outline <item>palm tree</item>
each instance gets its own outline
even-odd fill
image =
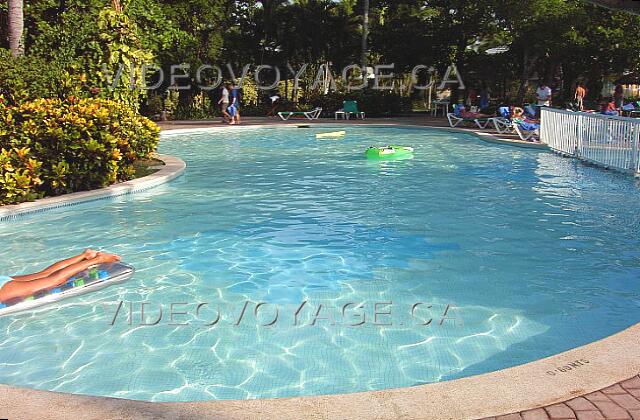
[[[10,51],[14,57],[21,56],[24,52],[23,38],[24,20],[23,0],[8,0],[8,27]]]
[[[112,5],[114,10],[119,13],[122,13],[123,9],[123,7],[120,0],[112,0]]]
[[[369,0],[364,0],[363,11],[363,25],[362,30],[361,51],[361,59],[363,70],[366,69],[367,63],[367,56],[369,25]]]

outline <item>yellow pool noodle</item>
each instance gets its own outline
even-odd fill
[[[321,138],[327,138],[340,137],[345,135],[346,133],[346,131],[335,131],[337,132],[332,132],[320,133],[316,134],[316,138],[320,139]]]

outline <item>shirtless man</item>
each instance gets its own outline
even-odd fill
[[[0,304],[18,298],[26,298],[40,291],[54,288],[63,284],[75,275],[95,265],[120,261],[120,257],[116,255],[104,253],[89,249],[80,254],[56,263],[37,273],[25,275],[10,276],[0,276]]]
[[[587,93],[586,89],[582,83],[578,81],[575,93],[575,98],[580,111],[584,111],[584,99]]]

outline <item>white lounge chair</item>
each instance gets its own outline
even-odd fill
[[[500,134],[510,134],[515,133],[514,125],[511,120],[501,117],[494,117],[490,119],[496,131]]]
[[[527,141],[540,142],[540,124],[531,123],[517,122],[514,121],[512,125],[515,133],[517,134],[522,141]]]
[[[489,123],[493,125],[498,133],[503,134],[507,133],[510,134],[515,133],[514,125],[510,118],[510,107],[500,107],[499,110],[500,116],[489,118]]]
[[[472,122],[481,129],[484,129],[490,122],[490,118],[471,118],[462,116],[462,110],[465,107],[460,105],[454,105],[454,113],[447,113],[447,118],[451,127],[456,127],[460,124],[466,122]]]
[[[296,111],[282,112],[278,112],[278,116],[285,122],[293,116],[302,116],[309,120],[314,120],[318,119],[322,111],[322,108],[318,107],[310,111]]]

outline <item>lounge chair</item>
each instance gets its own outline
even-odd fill
[[[540,142],[540,134],[539,132],[540,128],[540,124],[534,123],[525,122],[515,120],[517,121],[513,121],[513,127],[514,131],[519,137],[522,141],[529,142],[529,141],[536,142]]]
[[[529,104],[524,106],[524,115],[527,117],[534,119],[538,118],[537,111],[535,107],[533,105]]]
[[[462,112],[465,108],[464,109],[464,105],[458,104],[454,106],[454,113],[447,113],[447,118],[451,127],[456,127],[460,124],[465,122],[469,123],[473,123],[479,127],[480,129],[484,129],[490,122],[490,118],[486,117],[464,117]]]
[[[338,119],[338,115],[342,115],[344,117],[348,120],[351,114],[355,115],[357,119],[358,118],[365,119],[365,113],[358,110],[357,101],[344,101],[342,109],[335,112],[335,119]]]
[[[490,118],[488,123],[492,123],[498,133],[502,134],[507,133],[515,133],[513,121],[512,123],[511,119],[511,112],[509,107],[500,107],[499,112],[500,116]]]
[[[639,115],[640,115],[640,101],[636,101],[638,102],[628,104],[624,106],[623,107],[623,115],[626,111],[628,116],[633,118]],[[632,109],[625,109],[625,107],[628,107]]]
[[[278,112],[278,116],[284,121],[286,121],[292,117],[297,116],[304,117],[309,120],[314,120],[318,119],[322,111],[322,108],[318,107],[310,111],[296,111],[282,112]]]

